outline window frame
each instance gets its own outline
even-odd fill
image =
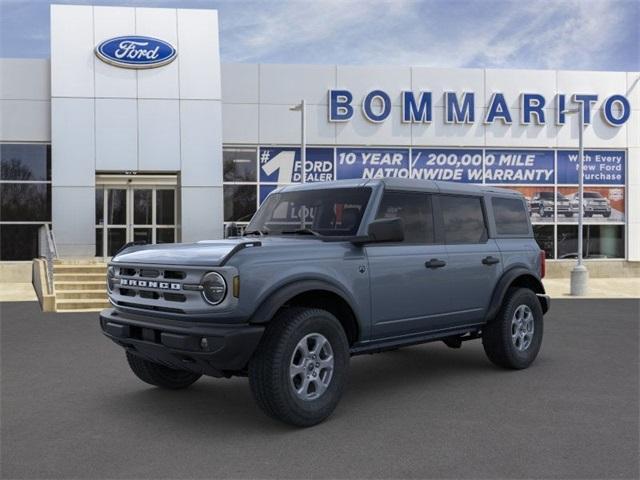
[[[465,193],[440,193],[436,195],[438,203],[437,206],[438,217],[440,218],[440,225],[442,229],[442,237],[445,245],[486,245],[492,237],[492,233],[490,232],[486,205],[486,198],[484,194],[476,195]],[[486,238],[484,242],[448,242],[446,236],[446,229],[443,211],[443,207],[440,201],[444,197],[457,197],[477,199],[480,201],[483,222]]]

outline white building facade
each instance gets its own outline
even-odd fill
[[[278,185],[302,181],[301,149],[301,112],[290,109],[305,100],[306,146],[305,182],[392,176],[490,184],[520,190],[529,200],[531,217],[539,244],[551,259],[573,259],[577,251],[577,182],[578,113],[566,112],[585,106],[585,251],[589,259],[623,259],[640,262],[640,73],[471,69],[383,66],[220,64],[216,11],[54,5],[51,14],[51,60],[1,59],[2,77],[0,92],[2,175],[0,179],[0,261],[22,261],[37,255],[38,229],[44,222],[53,228],[60,256],[110,256],[127,241],[158,243],[223,237],[225,223],[245,224],[265,197]],[[156,61],[159,66],[121,64],[130,55],[134,61]],[[167,44],[174,57],[155,59]]]

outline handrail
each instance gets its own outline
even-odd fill
[[[47,284],[49,292],[53,293],[54,284],[53,279],[53,266],[54,260],[58,258],[57,248],[54,235],[48,224],[44,223],[40,228],[39,235],[39,255],[47,260]]]

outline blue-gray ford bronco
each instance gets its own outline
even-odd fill
[[[241,236],[191,244],[128,246],[112,258],[107,275],[109,298],[113,306],[99,314],[103,333],[125,349],[129,367],[145,383],[171,389],[186,388],[204,375],[216,377],[247,376],[257,404],[270,416],[298,427],[318,424],[333,412],[346,386],[350,356],[440,340],[455,349],[467,340],[481,339],[488,359],[500,367],[523,370],[535,360],[541,346],[544,314],[550,306],[541,281],[545,268],[545,258],[533,237],[526,200],[517,192],[491,187],[399,179],[379,179],[283,186],[270,193]]]

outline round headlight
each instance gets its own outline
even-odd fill
[[[205,301],[212,305],[217,305],[223,301],[226,295],[227,287],[225,280],[219,273],[214,272],[210,272],[205,274],[201,282],[203,287],[202,294]]]
[[[111,266],[109,266],[107,270],[107,288],[109,292],[113,292],[114,283],[115,271],[116,273],[115,267]]]

